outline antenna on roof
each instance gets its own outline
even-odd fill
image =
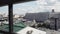
[[[55,12],[53,8],[52,11],[53,14]]]

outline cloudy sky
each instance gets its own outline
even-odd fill
[[[60,0],[36,0],[38,1],[33,1],[24,3],[14,4],[13,7],[14,14],[21,14],[30,13],[43,12],[51,12],[52,9],[55,9],[55,12],[60,12]],[[8,6],[3,6],[5,7],[0,7],[0,13],[6,13],[7,15],[8,11]]]

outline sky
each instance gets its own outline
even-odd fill
[[[55,12],[60,12],[60,0],[35,0],[37,1],[32,1],[23,3],[15,4],[13,6],[13,10],[14,14],[20,14],[31,13],[44,12],[51,12],[52,8],[53,10],[54,8]],[[0,13],[4,14],[3,13],[9,14],[8,13],[8,6],[3,6],[5,7],[0,7]]]

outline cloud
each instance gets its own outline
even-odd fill
[[[60,0],[36,0],[38,1],[24,3],[14,5],[13,8],[14,13],[20,14],[24,14],[28,12],[34,13],[37,12],[42,12],[51,11],[51,9],[55,9],[56,12],[60,12]],[[4,11],[8,11],[4,9],[8,9],[5,7],[5,8],[1,8],[0,11],[0,12]]]
[[[57,1],[60,2],[60,0]]]
[[[0,7],[0,14],[6,13],[7,15],[8,13],[8,6],[2,6],[4,7]]]
[[[58,0],[50,0],[50,2],[56,2]]]
[[[48,6],[53,5],[58,1],[56,0],[37,0],[37,3],[41,5],[47,6],[48,4]]]
[[[36,0],[37,4],[42,5],[47,5],[47,1],[46,3],[45,0],[37,0],[37,2]]]
[[[37,4],[41,7],[39,8],[42,8],[42,10],[46,11],[46,10],[51,12],[52,9],[55,9],[55,12],[60,12],[60,1],[59,3],[60,0],[59,1],[57,0],[38,0]]]
[[[54,8],[56,12],[60,12],[60,2],[56,2],[56,4],[52,7]]]
[[[38,12],[47,12],[47,11],[51,12],[52,9],[55,9],[56,12],[59,12],[60,10],[60,2],[57,0],[37,0],[37,1],[25,3],[15,5],[14,13],[20,14],[24,14],[28,12],[29,14],[29,12],[33,13]],[[17,6],[17,7],[16,8],[16,6]]]

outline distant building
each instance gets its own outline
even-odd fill
[[[50,27],[50,28],[55,29],[55,22],[54,18],[58,18],[57,21],[57,26],[59,30],[60,28],[60,13],[59,12],[55,12],[53,8],[52,11],[53,12],[47,12],[35,13],[28,13],[24,16],[24,20],[25,19],[28,21],[33,21],[35,19],[36,22],[39,23],[44,23],[46,20],[51,20],[49,21]],[[53,17],[53,18],[52,19],[52,17]],[[48,19],[48,18],[49,18],[50,19]]]
[[[55,29],[55,18],[57,18],[57,23],[56,21],[57,25],[56,23],[58,29],[60,29],[60,13],[58,12],[54,12],[54,10],[52,10],[52,14],[51,12],[49,16],[50,20],[50,28]]]
[[[3,15],[0,14],[0,20],[3,20]]]
[[[32,21],[25,21],[24,24],[28,26],[32,26],[37,23],[36,22],[35,20],[34,20]]]
[[[48,19],[49,15],[49,12],[43,12],[39,13],[28,13],[24,16],[24,20],[25,19],[32,21],[35,19],[36,22],[43,22]]]
[[[60,13],[55,13],[50,15],[52,15],[50,20],[50,26],[51,28],[55,28],[55,20],[53,18],[57,18],[57,27],[60,28]],[[53,17],[53,18],[52,17]]]

